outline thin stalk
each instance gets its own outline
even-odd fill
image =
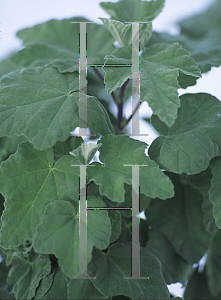
[[[103,83],[104,85],[104,78],[103,77],[97,69],[96,67],[93,67],[93,69],[97,75],[101,80]],[[111,92],[111,95],[115,104],[118,105],[114,92]]]

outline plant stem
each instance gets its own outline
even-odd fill
[[[123,128],[121,124],[123,117],[123,111],[124,97],[126,85],[128,84],[129,80],[128,78],[127,80],[122,86],[120,92],[120,103],[118,105],[118,128],[121,132],[123,129]]]
[[[101,80],[103,83],[104,85],[104,78],[103,77],[97,69],[97,67],[93,67],[93,69],[97,75]],[[115,104],[118,105],[114,92],[111,92],[111,95]]]
[[[138,109],[140,105],[140,103],[139,101],[135,109],[127,120],[125,124],[124,125],[124,129],[126,127],[131,120],[133,116],[134,116]]]

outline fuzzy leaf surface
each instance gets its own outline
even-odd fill
[[[141,247],[141,260],[140,264],[141,272],[140,270],[141,277],[147,277],[150,279],[135,280],[137,279],[129,280],[123,279],[123,277],[131,277],[131,245],[126,243],[126,244],[117,243],[110,246],[107,253],[105,253],[97,249],[94,250],[92,262],[88,265],[88,273],[92,276],[96,277],[96,279],[91,279],[95,287],[104,295],[110,297],[117,295],[122,295],[130,297],[132,299],[156,299],[169,300],[169,292],[161,272],[161,266],[158,260],[145,248]]]
[[[48,256],[39,254],[35,254],[34,259],[30,260],[26,260],[19,257],[14,257],[12,262],[13,264],[9,274],[8,281],[9,285],[13,287],[13,292],[17,298],[15,299],[20,299],[29,300],[33,298],[35,294],[37,288],[41,279],[45,277],[50,273],[51,269],[51,264],[50,260]]]
[[[173,126],[170,129],[155,116],[151,116],[151,122],[154,128],[162,135],[155,139],[151,145],[148,152],[149,156],[163,168],[174,173],[179,173],[196,174],[205,170],[208,166],[211,159],[221,154],[221,142],[220,137],[221,125],[220,121],[221,115],[221,104],[219,100],[213,96],[205,93],[200,93],[196,94],[186,94],[181,96],[181,106],[178,112],[178,116]]]
[[[179,175],[171,173],[165,173],[169,176],[173,183],[175,188],[175,195],[172,199],[168,199],[165,201],[158,199],[153,199],[151,203],[145,211],[145,215],[147,219],[148,226],[151,226],[151,232],[158,234],[162,233],[172,245],[176,252],[181,257],[188,263],[192,265],[199,262],[199,261],[205,253],[208,248],[211,235],[210,233],[206,232],[203,222],[203,214],[201,210],[202,200],[203,202],[202,196],[199,191],[189,184],[183,184]]]
[[[170,181],[159,168],[157,164],[150,160],[150,158],[145,155],[144,151],[147,145],[146,143],[138,141],[122,135],[115,136],[111,135],[105,135],[98,143],[102,143],[100,150],[100,161],[104,164],[93,162],[94,167],[88,169],[87,173],[88,175],[88,182],[93,181],[99,186],[99,191],[101,195],[104,195],[112,201],[115,201],[119,203],[124,202],[124,196],[125,192],[124,187],[124,183],[131,185],[132,175],[132,167],[123,166],[126,164],[134,164],[147,165],[149,166],[140,167],[140,193],[153,198],[158,197],[165,199],[173,196],[173,186]]]
[[[25,135],[31,143],[33,143],[36,149],[43,150],[51,147],[58,141],[65,141],[73,130],[79,126],[79,89],[79,75],[75,73],[60,74],[56,68],[52,67],[42,68],[43,67],[24,69],[20,71],[11,73],[0,80],[0,136]],[[88,115],[87,120],[88,126],[92,132],[98,132],[102,134],[113,133],[114,131],[108,115],[101,103],[95,97],[87,96],[87,109]]]
[[[40,66],[50,64],[58,68],[60,72],[69,72],[78,71],[79,67],[79,43],[75,41],[79,41],[79,23],[74,24],[70,22],[84,21],[88,21],[90,20],[80,17],[77,17],[68,19],[58,20],[53,19],[47,22],[33,26],[34,27],[23,29],[17,32],[16,36],[23,41],[23,45],[27,45],[27,47],[23,49],[13,56],[12,61],[17,64],[25,67],[30,66]],[[116,47],[113,45],[114,39],[105,27],[101,25],[88,23],[86,28],[87,32],[87,64],[103,64],[105,54],[111,53]]]
[[[27,142],[20,145],[16,153],[10,156],[7,161],[2,162],[0,170],[1,185],[0,189],[5,198],[5,208],[1,218],[2,224],[0,235],[1,244],[5,248],[12,248],[19,245],[32,238],[37,226],[40,222],[42,218],[44,210],[47,205],[55,200],[64,199],[71,199],[77,203],[79,200],[79,167],[74,167],[70,164],[79,164],[79,161],[67,154],[61,158],[53,165],[54,159],[53,150],[49,149],[42,151],[36,150],[32,145]]]
[[[59,200],[55,200],[46,207],[42,221],[39,225],[33,238],[34,242],[33,243],[34,249],[38,252],[48,254],[53,253],[59,260],[59,265],[67,276],[72,277],[79,277],[79,251],[81,251],[79,248],[79,217],[73,205],[69,201]],[[100,249],[103,249],[107,248],[110,242],[111,230],[111,223],[106,210],[95,211],[91,210],[87,212],[87,257],[84,258],[90,263],[92,256],[93,245]],[[103,201],[98,198],[88,196],[88,205],[96,207],[104,205]]]
[[[200,70],[187,51],[181,47],[178,43],[174,43],[171,45],[161,43],[153,46],[143,51],[140,61],[140,101],[142,102],[147,101],[153,112],[156,115],[169,127],[173,125],[177,116],[177,110],[180,105],[180,101],[176,90],[180,87],[177,79],[180,73],[197,78],[200,78]],[[127,79],[131,77],[131,69],[128,67],[104,67],[105,75],[104,83],[108,93],[109,94],[124,83]],[[117,49],[110,55],[105,56],[106,59],[105,64],[131,64],[131,48],[127,47],[122,47]]]

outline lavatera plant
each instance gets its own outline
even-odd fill
[[[79,24],[88,20],[82,17],[60,20],[52,20],[17,32],[17,37],[23,41],[24,48],[0,62],[0,197],[1,226],[0,231],[0,299],[144,299],[167,300],[171,298],[167,285],[178,282],[185,286],[184,299],[221,299],[221,103],[216,97],[205,93],[178,95],[177,89],[195,85],[201,74],[221,65],[221,2],[217,1],[204,13],[179,22],[180,35],[176,36],[152,31],[152,21],[163,9],[165,0],[121,0],[115,3],[101,2],[101,7],[110,15],[110,19],[101,18],[103,24],[87,23],[87,118],[84,123],[90,135],[86,143],[81,135],[73,134],[79,125],[79,98],[86,95],[80,90],[79,59]],[[151,119],[145,119],[159,134],[146,151],[148,145],[132,137],[128,127],[140,106],[135,107],[129,119],[124,116],[125,103],[131,99],[132,82],[131,69],[133,44],[137,37],[132,35],[133,24],[129,22],[139,22],[140,70],[140,103],[147,101],[153,112]],[[139,211],[145,211],[146,220],[140,218],[136,233],[133,228],[137,217],[132,216],[133,189],[132,166],[139,166]],[[139,260],[134,259],[137,247],[131,241],[139,235]],[[83,202],[81,180],[86,182],[86,197]],[[87,208],[85,222],[82,221],[82,202]],[[79,276],[82,265],[86,266],[86,278]],[[198,270],[199,262],[203,256],[206,261],[203,269]],[[112,111],[112,103],[118,108],[116,116]],[[100,159],[92,160],[98,150]],[[82,247],[84,233],[87,247]]]

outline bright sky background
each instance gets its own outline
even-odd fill
[[[6,57],[11,51],[15,51],[22,48],[21,42],[16,38],[15,34],[18,30],[38,24],[49,20],[53,18],[59,19],[68,18],[75,16],[82,16],[90,19],[98,24],[102,24],[98,17],[110,18],[100,7],[99,4],[102,1],[94,0],[36,0],[0,0],[0,60]],[[153,22],[153,30],[162,32],[165,31],[172,34],[179,34],[179,28],[174,23],[182,19],[204,11],[208,7],[215,1],[213,0],[166,0],[163,11]],[[179,94],[203,92],[209,93],[221,100],[221,91],[220,87],[221,67],[219,68],[214,68],[209,72],[203,75],[197,82],[196,86],[187,88],[186,90],[178,90]],[[140,137],[139,139],[150,144],[157,136],[157,133],[150,129],[145,121],[140,121],[140,133],[149,132],[149,137]],[[150,116],[151,112],[146,103],[143,103],[140,109],[140,116]],[[175,295],[182,296],[183,292],[180,288],[176,288],[179,284],[169,286],[170,291]],[[131,115],[130,102],[129,105],[125,110],[127,116]],[[119,0],[108,0],[112,2],[116,2]]]

